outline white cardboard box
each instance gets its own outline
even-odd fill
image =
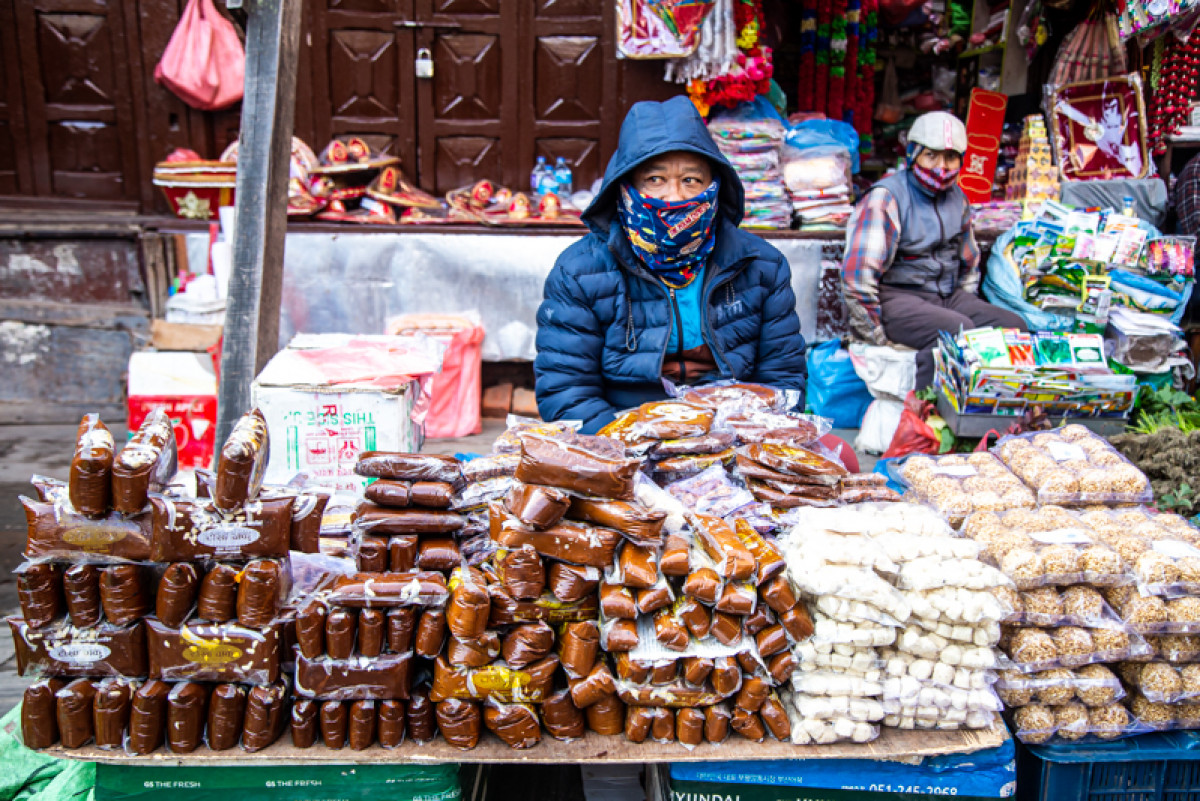
[[[268,484],[288,484],[298,473],[306,473],[305,485],[360,492],[368,480],[354,474],[353,467],[362,451],[418,451],[423,443],[423,429],[411,419],[421,386],[415,379],[389,390],[350,384],[329,384],[312,364],[297,354],[300,349],[338,346],[347,339],[338,335],[297,337],[290,346],[274,356],[252,385],[252,401],[266,417],[270,436],[270,454],[265,480]],[[301,342],[306,348],[295,348]]]

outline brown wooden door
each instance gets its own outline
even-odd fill
[[[140,193],[124,24],[121,3],[98,0],[15,0],[15,29],[20,62],[27,132],[26,153],[32,168],[33,190],[37,195],[98,200],[134,206]]]

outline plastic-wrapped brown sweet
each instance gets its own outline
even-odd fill
[[[681,621],[668,609],[663,609],[656,614],[653,619],[656,637],[659,643],[670,650],[683,651],[688,647],[689,637],[687,630]]]
[[[57,725],[61,741],[64,747],[71,749],[81,748],[94,738],[93,704],[97,686],[87,679],[76,679],[58,690],[56,694],[56,711]]]
[[[719,452],[708,454],[692,454],[676,456],[663,459],[654,464],[653,469],[656,474],[697,474],[715,465],[720,464],[728,466],[733,464],[735,453],[732,447]]]
[[[415,633],[414,648],[417,655],[428,657],[435,657],[440,652],[446,636],[446,615],[444,609],[426,609],[421,616]]]
[[[727,579],[741,581],[749,579],[754,575],[756,565],[754,556],[738,537],[730,526],[721,518],[708,515],[693,515],[695,526],[697,541],[703,550],[716,564],[718,574]]]
[[[386,616],[384,610],[374,609],[364,609],[359,613],[358,630],[358,651],[361,656],[371,658],[378,656],[382,653],[384,644]]]
[[[328,612],[325,623],[325,648],[329,656],[335,659],[347,659],[353,654],[357,634],[358,616],[354,610],[339,607],[335,607]]]
[[[364,491],[364,497],[369,501],[379,506],[391,508],[402,508],[407,507],[411,504],[410,482],[383,479],[379,479],[369,484]]]
[[[585,678],[570,681],[570,689],[572,700],[577,708],[585,709],[605,697],[615,694],[616,688],[613,677],[607,666],[603,661],[598,661]]]
[[[768,662],[768,672],[775,681],[781,684],[787,681],[792,675],[798,665],[796,657],[789,651],[785,651],[771,658]]]
[[[660,561],[660,570],[664,575],[679,577],[688,575],[690,571],[690,544],[685,538],[675,535],[668,535]]]
[[[237,745],[242,733],[246,709],[246,688],[242,685],[226,683],[214,687],[209,700],[207,730],[207,741],[210,748],[215,751],[227,750]]]
[[[669,400],[643,404],[638,410],[638,418],[635,427],[642,435],[660,440],[673,440],[688,437],[699,437],[707,434],[713,422],[714,411],[710,408],[676,400]]]
[[[639,641],[636,623],[631,620],[606,620],[601,630],[601,647],[605,650],[613,653],[631,651],[636,648]]]
[[[309,699],[298,699],[293,702],[291,713],[291,734],[293,746],[297,748],[308,748],[315,744],[318,728],[318,721],[320,702]]]
[[[324,512],[330,498],[329,493],[324,491],[310,491],[297,496],[293,502],[292,518],[290,528],[290,550],[305,553],[320,553],[320,533]]]
[[[128,750],[134,755],[146,755],[156,750],[162,745],[167,715],[167,700],[173,686],[161,681],[151,680],[144,683],[132,697],[129,725]]]
[[[574,678],[588,675],[596,663],[600,642],[599,630],[595,622],[585,621],[566,625],[562,631],[559,644],[559,657],[567,675]]]
[[[657,560],[657,554],[653,549],[636,545],[631,542],[626,542],[621,546],[618,561],[618,567],[622,576],[622,582],[625,586],[640,589],[647,589],[654,586],[658,579],[659,575]]]
[[[356,474],[364,477],[406,481],[434,481],[456,484],[462,480],[462,474],[458,460],[450,456],[397,452],[370,451],[360,454],[355,469]]]
[[[66,621],[39,629],[30,628],[22,618],[10,617],[7,621],[11,630],[19,675],[27,675],[31,670],[40,675],[61,676],[121,676],[138,677],[146,675],[148,670],[145,629],[141,621],[124,627],[103,626],[90,629],[78,629]]]
[[[291,525],[295,494],[258,498],[233,512],[222,513],[207,501],[196,501],[156,495],[151,497],[153,529],[150,551],[150,562],[198,561],[212,559],[286,558],[291,542]]]
[[[31,628],[40,628],[49,624],[61,616],[64,610],[62,568],[56,565],[47,563],[24,564],[17,574],[17,590],[22,616]]]
[[[665,580],[661,580],[652,587],[635,591],[636,603],[639,613],[650,614],[671,605],[674,600],[673,593]]]
[[[344,703],[340,701],[326,701],[320,705],[319,719],[322,741],[326,748],[340,750],[345,746],[348,726],[348,712]]]
[[[196,604],[200,583],[200,578],[194,565],[186,562],[177,562],[168,566],[160,579],[156,595],[155,611],[158,619],[168,626],[175,627],[182,625]]]
[[[527,546],[508,551],[497,563],[497,572],[501,582],[507,591],[513,598],[521,600],[532,600],[538,598],[544,590],[546,581],[545,567],[541,557],[533,548]]]
[[[787,741],[790,737],[790,725],[786,711],[782,703],[775,694],[771,693],[761,707],[759,714],[762,720],[773,736],[780,741]]]
[[[112,505],[116,512],[128,515],[136,514],[145,508],[149,491],[165,488],[176,472],[178,453],[172,424],[164,409],[158,408],[150,412],[134,435],[115,457],[112,466]]]
[[[749,458],[771,469],[793,476],[833,479],[832,483],[844,476],[848,475],[848,471],[841,465],[804,448],[784,445],[764,443],[747,445],[738,451]]]
[[[493,502],[489,504],[490,537],[501,547],[512,550],[528,545],[540,554],[555,559],[580,565],[589,565],[602,568],[612,563],[614,553],[618,544],[622,539],[619,533],[613,530],[565,520],[544,530],[539,530],[526,526],[507,512],[501,504]]]
[[[454,491],[453,485],[447,482],[433,481],[415,481],[410,488],[410,501],[413,506],[438,509],[446,509],[451,507]]]
[[[762,584],[781,575],[786,567],[786,563],[774,543],[767,540],[753,528],[750,522],[743,518],[738,518],[734,524],[734,533],[754,557],[756,562],[755,583]]]
[[[403,573],[360,573],[335,579],[328,598],[329,603],[353,607],[376,608],[386,608],[400,606],[440,606],[449,598],[445,578],[440,574],[429,570]]]
[[[676,660],[664,660],[652,664],[649,677],[649,682],[654,685],[664,685],[674,683],[678,676],[678,666]]]
[[[407,711],[404,702],[399,700],[391,699],[380,701],[378,707],[378,739],[381,746],[388,749],[399,747],[403,742],[405,734],[405,726]]]
[[[617,678],[635,683],[645,683],[649,678],[652,666],[649,662],[633,659],[627,652],[615,654],[614,659]]]
[[[568,689],[558,691],[547,697],[541,706],[542,723],[552,737],[562,740],[571,740],[583,737],[586,729],[586,719],[583,711],[574,705]]]
[[[784,484],[773,485],[751,479],[748,483],[748,488],[757,500],[768,504],[775,508],[788,509],[810,506],[824,507],[837,505],[838,492],[836,486],[816,486]]]
[[[712,659],[700,657],[688,657],[683,660],[683,678],[687,683],[698,687],[703,685],[715,668]]]
[[[302,654],[311,659],[316,658],[325,652],[325,630],[327,618],[327,608],[321,600],[311,600],[296,614],[296,639]]]
[[[555,561],[551,566],[549,572],[548,586],[552,594],[561,601],[568,603],[574,603],[595,592],[602,574],[598,568],[587,566],[577,566]]]
[[[781,614],[793,608],[798,604],[798,600],[785,576],[778,576],[760,585],[759,593],[764,603],[774,612]]]
[[[798,604],[792,608],[782,613],[778,617],[780,623],[794,642],[802,642],[812,635],[815,629],[814,623],[803,604]]]
[[[437,732],[434,704],[429,698],[429,687],[421,686],[413,690],[407,708],[407,730],[414,741],[420,743],[432,741]]]
[[[725,585],[724,589],[714,608],[719,612],[741,616],[750,615],[756,609],[757,595],[752,584],[748,583],[730,583]]]
[[[559,664],[558,657],[551,655],[522,669],[513,669],[501,664],[469,669],[452,667],[443,655],[435,659],[433,682],[430,692],[430,699],[437,702],[452,698],[467,700],[494,698],[498,701],[540,703],[549,695],[552,687],[554,674]]]
[[[100,577],[100,590],[101,604],[107,621],[114,625],[126,625],[142,618],[150,612],[150,601],[142,570],[138,565],[113,565],[103,568]]]
[[[585,714],[589,728],[598,734],[608,736],[620,734],[624,730],[625,705],[617,696],[613,695],[603,698],[586,709]]]
[[[756,604],[754,611],[743,618],[743,627],[744,633],[750,636],[757,636],[760,632],[774,624],[774,618],[767,607],[761,604]]]
[[[727,739],[732,715],[726,704],[719,704],[704,708],[704,732],[705,740],[711,743],[719,743]]]
[[[657,742],[672,742],[675,737],[675,715],[674,710],[663,707],[653,709],[654,716],[651,727],[651,738]]]
[[[735,653],[735,658],[740,666],[745,677],[756,676],[762,679],[765,675],[762,671],[760,665],[752,651],[748,648]]]
[[[712,624],[710,630],[711,635],[724,645],[733,645],[741,639],[742,633],[742,623],[739,617],[715,610],[712,615]]]
[[[150,676],[169,681],[183,680],[261,684],[278,680],[281,671],[282,653],[281,625],[274,625],[261,629],[251,629],[233,624],[188,623],[178,628],[167,627],[153,617],[145,621]]]
[[[348,739],[350,749],[358,751],[365,750],[374,742],[376,729],[377,714],[375,701],[361,700],[352,703],[350,706],[348,724]]]
[[[446,648],[446,655],[448,662],[452,665],[464,667],[482,667],[492,663],[500,655],[502,646],[500,636],[496,631],[486,631],[480,638],[462,641],[451,637]],[[524,665],[513,665],[517,668]]]
[[[449,601],[445,610],[445,622],[452,636],[461,639],[474,639],[482,636],[487,627],[490,610],[490,596],[481,575],[474,569],[459,569],[454,572],[449,583],[452,588]]]
[[[237,595],[237,617],[239,624],[253,628],[258,628],[268,625],[274,619],[281,600],[280,566],[278,562],[260,559],[251,562],[243,569]]]
[[[628,459],[601,451],[592,445],[592,438],[576,438],[572,441],[531,435],[521,437],[521,459],[515,472],[516,479],[524,483],[552,486],[595,497],[631,500],[634,496],[634,478],[641,461]]]
[[[689,747],[695,747],[704,741],[705,715],[700,709],[686,708],[677,711],[675,715],[676,729],[676,739],[682,744]]]
[[[416,628],[417,612],[416,607],[400,607],[387,610],[387,637],[388,649],[393,653],[404,653],[411,650]]]
[[[684,595],[698,600],[710,605],[717,603],[720,597],[724,586],[724,582],[714,569],[704,567],[691,572],[684,583],[682,591]]]
[[[600,608],[606,618],[627,619],[636,619],[638,610],[631,591],[620,585],[601,583],[600,588]]]
[[[730,723],[733,730],[747,739],[757,742],[762,742],[765,738],[766,732],[761,719],[757,714],[735,706]]]
[[[630,705],[677,708],[690,707],[702,707],[721,701],[722,697],[709,688],[696,688],[678,680],[670,684],[646,686],[638,686],[623,682],[617,683],[617,694],[623,703]]]
[[[462,750],[472,750],[478,743],[482,728],[482,718],[478,703],[452,698],[436,703],[436,714],[438,727],[444,739],[452,746]]]
[[[403,509],[389,508],[380,506],[364,501],[355,509],[355,524],[359,529],[376,536],[414,534],[449,534],[462,529],[466,522],[466,518],[452,511],[411,507]]]
[[[111,433],[95,414],[88,414],[83,416],[78,428],[76,446],[69,473],[69,496],[72,508],[81,514],[90,517],[100,517],[108,513],[111,502],[111,479],[115,450]]]
[[[644,507],[640,504],[623,501],[601,500],[592,498],[572,497],[568,514],[570,518],[617,530],[628,539],[639,544],[657,547],[662,543],[662,530],[667,516],[665,512]]]
[[[493,584],[488,587],[491,598],[491,610],[489,623],[491,627],[541,620],[554,624],[596,619],[598,612],[598,601],[595,595],[589,595],[575,603],[567,604],[560,601],[548,592],[544,592],[539,598],[533,601],[520,601],[513,598],[498,584]]]
[[[57,703],[56,696],[65,684],[57,679],[43,678],[34,682],[24,690],[21,715],[22,742],[28,748],[35,750],[48,748],[56,743],[59,738],[57,720]]]
[[[217,564],[211,567],[201,580],[197,604],[197,618],[215,623],[223,623],[231,620],[236,616],[237,596],[237,569],[229,565]]]
[[[770,692],[770,687],[762,679],[755,677],[749,677],[744,680],[735,700],[735,707],[750,712],[758,712]]]
[[[243,739],[243,749],[251,753],[263,750],[278,739],[286,725],[285,713],[288,695],[285,686],[279,683],[271,685],[262,685],[254,687],[250,690],[247,701]]]
[[[419,541],[419,537],[414,534],[392,536],[389,540],[389,571],[394,572],[407,572],[415,569]]]
[[[462,556],[458,543],[453,537],[429,537],[420,539],[418,543],[416,559],[418,568],[422,570],[439,571],[450,571],[462,563]]]
[[[522,523],[536,529],[545,529],[555,525],[563,518],[571,503],[570,496],[561,490],[554,488],[518,483],[510,491],[505,500],[506,509]]]
[[[31,559],[50,558],[66,560],[75,559],[81,554],[90,554],[134,561],[149,560],[152,522],[150,514],[141,514],[126,518],[114,513],[94,519],[72,510],[67,499],[68,493],[66,487],[53,487],[48,489],[47,500],[37,501],[23,496],[19,498],[25,512],[27,533],[24,555]]]
[[[543,658],[551,652],[555,644],[554,630],[544,621],[517,625],[504,636],[502,646],[502,654],[505,663],[514,668],[522,668]],[[587,624],[568,624],[568,627],[582,625]]]
[[[65,603],[73,625],[82,628],[93,626],[100,621],[102,614],[100,595],[100,567],[90,564],[77,564],[67,568],[63,575],[63,588]]]
[[[266,469],[270,448],[267,422],[259,409],[253,409],[238,420],[221,450],[218,461],[212,499],[218,509],[228,512],[236,510],[258,495]]]
[[[389,567],[389,540],[383,537],[369,536],[364,536],[359,544],[356,560],[357,568],[360,572],[386,572]]]
[[[756,642],[760,655],[765,658],[779,653],[787,649],[789,645],[787,634],[781,625],[777,624],[762,630],[756,636]]]
[[[538,715],[534,707],[526,704],[505,704],[492,701],[485,705],[483,712],[485,726],[513,749],[531,748],[539,743],[541,738]]]
[[[727,697],[739,691],[742,684],[742,671],[736,660],[730,657],[719,657],[714,659],[714,668],[710,677],[714,691],[721,696]]]
[[[312,660],[302,656],[296,660],[294,691],[295,696],[333,700],[379,700],[393,698],[403,699],[409,697],[412,653],[384,654],[370,659],[354,656],[347,659],[320,658]]]
[[[167,744],[173,753],[192,753],[203,741],[209,692],[207,685],[194,682],[182,682],[171,688],[167,703]]]
[[[656,709],[642,706],[627,706],[624,729],[626,739],[634,743],[643,743],[649,735],[655,716]]]
[[[727,450],[735,445],[735,437],[730,432],[710,432],[705,435],[660,441],[654,450],[654,457],[661,458],[694,455],[707,455],[716,454]]]

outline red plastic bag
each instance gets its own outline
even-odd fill
[[[245,54],[233,24],[216,10],[212,0],[190,0],[155,70],[155,80],[194,108],[209,111],[225,108],[242,100],[245,64]]]
[[[481,433],[481,392],[482,344],[485,333],[476,313],[460,314],[409,314],[388,321],[388,333],[398,335],[418,333],[437,339],[447,345],[440,372],[432,376],[430,409],[425,419],[425,433],[428,438],[452,438]]]
[[[934,408],[932,404],[919,400],[911,390],[907,396],[898,427],[888,448],[881,458],[885,459],[904,456],[914,453],[937,454],[941,443],[937,434],[925,421],[930,415]]]

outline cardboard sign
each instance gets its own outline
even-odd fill
[[[976,88],[971,91],[970,105],[966,124],[968,144],[958,182],[970,203],[983,203],[991,200],[993,186],[1007,102],[1007,95]]]

